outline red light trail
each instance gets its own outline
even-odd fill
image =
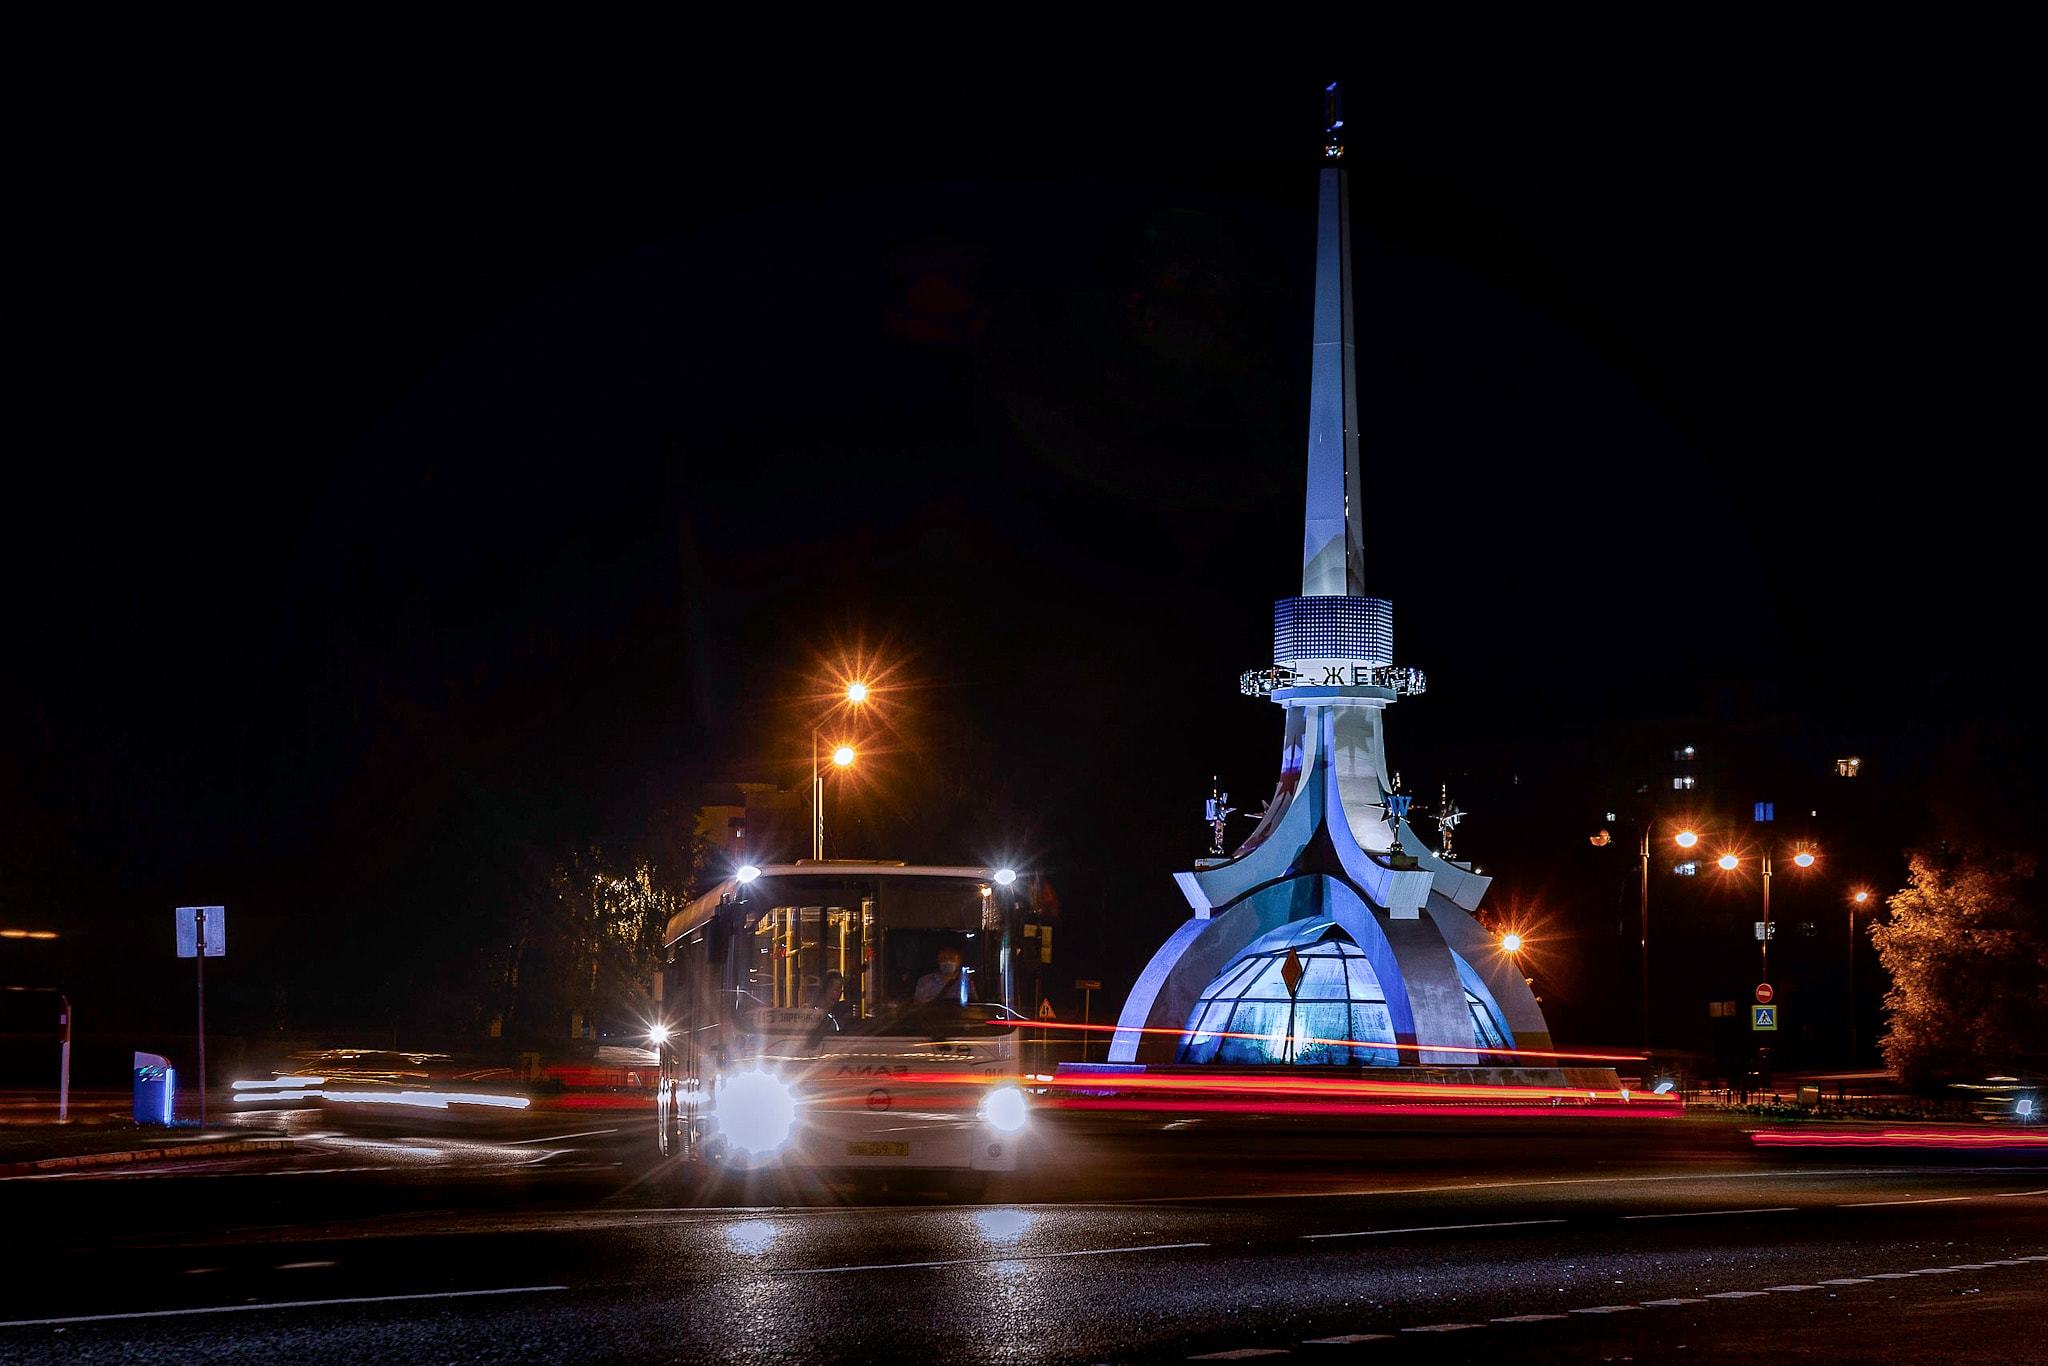
[[[1640,1053],[1604,1053],[1484,1047],[1461,1044],[1411,1044],[1298,1035],[1293,1038],[1297,1046],[1310,1044],[1340,1047],[1417,1052],[1453,1052],[1477,1055],[1605,1062],[1641,1062],[1646,1056]],[[1067,1022],[1014,1020],[990,1023],[992,1028],[1036,1029],[1118,1033],[1127,1031],[1122,1026],[1107,1024],[1084,1024]],[[1130,1028],[1129,1033],[1227,1039],[1271,1040],[1272,1034],[1230,1031],[1177,1029],[1168,1027]]]

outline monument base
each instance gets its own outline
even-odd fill
[[[1309,1099],[1329,1104],[1403,1102],[1414,1104],[1472,1107],[1504,1106],[1673,1105],[1677,1097],[1652,1094],[1622,1080],[1613,1067],[1541,1067],[1477,1065],[1424,1065],[1391,1067],[1268,1065],[1221,1067],[1210,1064],[1059,1063],[1054,1080],[1060,1092],[1085,1096],[1134,1098],[1151,1097],[1169,1105],[1195,1098],[1291,1102]]]

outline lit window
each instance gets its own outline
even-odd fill
[[[1672,777],[1672,786],[1674,790],[1685,791],[1695,790],[1696,784],[1696,778],[1692,775],[1682,775]]]
[[[1835,762],[1835,769],[1837,776],[1845,778],[1854,778],[1859,775],[1861,761],[1859,756],[1839,757]]]
[[[1674,761],[1683,762],[1690,762],[1697,756],[1694,746],[1689,745],[1679,749],[1674,750],[1672,756]]]
[[[1672,869],[1673,873],[1680,876],[1696,876],[1698,871],[1697,860],[1687,860],[1674,863]]]
[[[1351,1065],[1392,1065],[1400,1061],[1395,1050],[1371,1046],[1394,1042],[1395,1033],[1383,990],[1365,954],[1334,923],[1286,924],[1251,944],[1207,986],[1191,1014],[1177,1060],[1186,1063],[1293,1063]],[[1292,948],[1303,970],[1294,994],[1287,992],[1283,963]]]

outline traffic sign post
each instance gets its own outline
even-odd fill
[[[179,957],[192,957],[195,961],[197,992],[197,1045],[199,1116],[202,1126],[207,1120],[206,1065],[204,1019],[204,985],[203,966],[205,958],[225,955],[226,943],[224,906],[177,907],[175,918],[177,951]]]
[[[1778,1028],[1778,1006],[1759,1004],[1751,1007],[1753,1031],[1766,1031],[1775,1032]]]
[[[1774,989],[1769,982],[1757,984],[1754,994],[1755,1003],[1759,1005],[1770,1005],[1774,999]]]
[[[1088,1061],[1092,1037],[1092,1032],[1089,1027],[1091,1020],[1092,992],[1101,988],[1100,980],[1084,979],[1076,979],[1075,988],[1084,992],[1083,1033],[1083,1061]]]
[[[1040,1071],[1050,1071],[1049,1054],[1049,1031],[1041,1027],[1039,1034],[1040,1054]],[[1057,1017],[1049,998],[1043,997],[1036,1017],[1041,1021],[1055,1021]]]

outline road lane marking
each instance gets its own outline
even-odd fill
[[[1965,1195],[1952,1197],[1940,1197],[1838,1204],[1838,1208],[1865,1208],[1969,1201],[1979,1197]]]
[[[219,1267],[195,1267],[186,1269],[182,1274],[189,1275],[199,1275],[215,1273],[222,1269]]]
[[[1187,1360],[1237,1360],[1289,1354],[1288,1349],[1280,1348],[1242,1348],[1191,1356]]]
[[[870,1271],[934,1268],[973,1265],[993,1265],[1001,1263],[1126,1253],[1202,1248],[1212,1246],[1205,1242],[1177,1243],[1039,1253],[1032,1253],[900,1263],[870,1264],[815,1268],[794,1268],[777,1273],[784,1275],[807,1275]]]
[[[2040,1190],[1998,1193],[1992,1198],[2015,1198],[2048,1195],[2048,1189]]]
[[[231,1305],[0,1321],[0,1328],[48,1326],[217,1314],[257,1312],[270,1310],[440,1300],[567,1291],[567,1285],[538,1285],[490,1289],[281,1301]]]
[[[1324,1345],[1347,1346],[1365,1342],[1390,1339],[1394,1335],[1381,1333],[1353,1333],[1328,1337],[1305,1340],[1303,1345]]]
[[[559,1142],[577,1138],[614,1134],[620,1131],[615,1128],[604,1129],[552,1136],[508,1141],[506,1146]]]
[[[1640,1220],[1656,1220],[1665,1219],[1757,1214],[1780,1212],[1797,1212],[1798,1206],[1756,1208],[1659,1213],[1628,1216],[1622,1216],[1623,1221]]]
[[[1614,1304],[1580,1307],[1565,1313],[1545,1312],[1493,1317],[1491,1324],[1520,1324],[1562,1320],[1572,1315],[1605,1315],[1636,1311],[1643,1308],[1694,1305],[1714,1300],[1729,1301],[1766,1297],[1775,1292],[1798,1292],[1837,1286],[1869,1284],[1877,1281],[2004,1265],[2021,1265],[2048,1260],[2048,1254],[2024,1259],[1924,1269],[1905,1273],[1873,1273],[1865,1277],[1840,1277],[1815,1284],[1789,1283],[1758,1290],[1737,1290],[1718,1292],[1700,1297],[1672,1297],[1648,1300],[1633,1304]],[[1403,1328],[1402,1333],[1430,1333],[1460,1331],[1487,1325],[1449,1322]],[[1312,1340],[1302,1345],[1341,1345],[1387,1338],[1387,1334],[1363,1334]]]
[[[303,1261],[280,1264],[274,1269],[283,1270],[317,1269],[337,1266],[337,1261],[329,1260],[317,1260],[313,1261]]]
[[[1335,1198],[1477,1191],[1557,1186],[1606,1185],[1784,1178],[1867,1177],[1883,1175],[1911,1175],[1924,1178],[1930,1174],[1925,1166],[1877,1168],[1731,1170],[1723,1172],[1691,1172],[1621,1177],[1611,1176],[1444,1184],[1425,1186],[1248,1192],[1224,1194],[1151,1196],[1122,1201],[1091,1202],[1097,1207],[1115,1207],[1167,1203],[1175,1204],[1289,1200],[1293,1201]],[[1978,1175],[2031,1170],[2020,1166],[1973,1167],[1959,1175]]]
[[[1320,1240],[1441,1231],[1459,1231],[1490,1228],[1521,1227],[1567,1223],[1564,1218],[1540,1219],[1382,1229],[1303,1235],[1303,1240]]]

